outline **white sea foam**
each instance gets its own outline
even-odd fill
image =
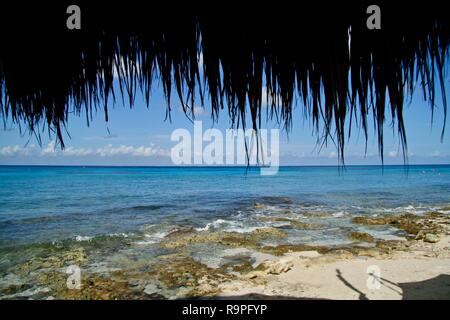
[[[136,241],[134,244],[141,246],[144,246],[158,243],[158,241],[154,240],[149,240],[145,241]]]
[[[213,230],[217,230],[219,229],[226,232],[247,233],[249,233],[257,229],[261,228],[261,226],[251,226],[245,225],[242,221],[230,220],[218,219],[214,221],[209,223],[204,227],[196,228],[194,229],[199,232],[204,232]]]
[[[151,234],[144,234],[145,240],[135,242],[136,245],[147,245],[159,243],[164,238],[172,232],[174,231],[173,230],[169,231],[162,231]]]
[[[410,205],[406,206],[401,206],[390,208],[375,208],[377,209],[371,208],[367,209],[368,211],[373,212],[380,214],[396,214],[407,213],[419,215],[424,214],[431,211],[442,211],[438,209],[440,208],[438,207],[432,206],[418,205],[416,206]]]
[[[75,238],[75,240],[79,242],[88,241],[92,240],[93,237],[87,236],[83,236],[77,235]]]
[[[292,224],[289,222],[269,222],[270,226],[277,228],[284,227],[288,227]]]
[[[113,237],[119,237],[128,238],[129,236],[128,234],[124,233],[111,233],[113,234],[108,234],[108,236]]]
[[[218,219],[213,222],[209,223],[206,224],[205,227],[195,228],[195,230],[200,232],[205,231],[209,231],[212,229],[210,228],[217,229],[226,224],[234,224],[235,222],[227,220],[219,219]]]
[[[342,217],[348,214],[346,211],[338,211],[340,212],[336,212],[331,215],[334,217]]]
[[[84,236],[78,235],[74,237],[75,241],[82,242],[86,241],[90,241],[94,239],[94,236]],[[128,238],[129,236],[128,234],[124,233],[112,233],[105,236],[110,237],[119,237]]]
[[[260,229],[263,227],[254,226],[256,227],[250,227],[240,226],[242,227],[237,226],[235,227],[226,228],[224,231],[228,232],[243,233],[250,233],[258,229]]]

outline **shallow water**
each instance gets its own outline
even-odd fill
[[[0,284],[20,280],[11,276],[11,268],[47,252],[65,248],[84,247],[89,254],[89,268],[97,272],[127,268],[137,261],[150,260],[169,252],[158,244],[174,230],[189,230],[195,233],[207,233],[218,231],[249,233],[259,228],[274,227],[287,233],[287,238],[265,240],[264,244],[298,243],[330,245],[351,243],[347,234],[352,231],[364,231],[385,239],[396,239],[403,235],[398,230],[384,226],[367,230],[351,223],[351,218],[358,215],[373,215],[407,213],[419,214],[448,207],[450,203],[450,166],[410,166],[407,172],[403,166],[368,167],[356,166],[340,170],[336,167],[284,167],[276,176],[262,177],[257,169],[248,171],[244,168],[161,168],[119,167],[0,167]],[[228,249],[204,243],[189,247],[189,255],[209,265],[221,265]],[[319,226],[310,230],[293,227],[292,221]]]

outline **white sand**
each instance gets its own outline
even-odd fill
[[[222,296],[239,299],[256,298],[292,298],[337,299],[450,299],[450,236],[444,234],[438,244],[430,244],[419,241],[412,242],[410,249],[406,252],[397,252],[386,258],[348,257],[341,257],[325,255],[321,256],[316,252],[293,253],[271,262],[275,266],[281,267],[273,273],[281,273],[276,275],[259,272],[249,275],[245,278],[222,285]],[[367,286],[369,276],[368,267],[380,269],[380,281],[370,281],[374,286]],[[380,285],[377,289],[376,283]]]

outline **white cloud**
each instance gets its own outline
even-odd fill
[[[19,147],[21,146],[15,145],[17,146],[10,146],[4,147],[0,149],[0,155],[5,156],[10,156],[18,154],[23,148]]]
[[[33,144],[30,145],[25,147],[17,145],[11,146],[7,146],[0,148],[0,156],[15,156],[19,155],[24,156],[31,154],[36,150],[36,146]]]
[[[87,148],[81,148],[67,147],[62,153],[62,155],[67,156],[86,156],[93,155],[93,151],[91,149]]]
[[[115,147],[110,144],[109,145],[99,148],[95,150],[94,155],[97,155],[103,157],[113,156],[124,155],[140,157],[165,156],[170,156],[170,152],[159,147],[154,145],[147,147],[142,146],[138,147],[128,146],[123,145]]]
[[[56,155],[57,149],[56,151],[55,145],[56,147],[56,142],[53,140],[46,146],[44,148],[41,152],[42,155]]]
[[[171,152],[153,144],[149,146],[138,146],[140,147],[122,145],[118,146],[114,146],[111,144],[97,148],[78,148],[70,146],[62,150],[56,146],[55,141],[52,141],[40,149],[35,147],[34,145],[22,147],[18,145],[0,148],[0,156],[24,156],[31,155],[43,157],[53,157],[57,156],[64,157],[87,157],[85,156],[100,157],[128,156],[137,157],[169,157]]]

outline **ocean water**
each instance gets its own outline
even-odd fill
[[[125,256],[132,260],[142,258],[149,259],[165,253],[158,245],[170,232],[184,228],[196,233],[220,231],[247,233],[259,228],[270,227],[279,228],[288,234],[287,238],[272,241],[271,243],[299,243],[329,245],[350,243],[347,235],[350,231],[364,228],[350,223],[353,216],[407,213],[420,214],[435,210],[448,210],[450,203],[450,166],[410,166],[407,171],[403,166],[350,166],[341,170],[337,167],[282,167],[276,176],[260,176],[257,169],[231,168],[118,167],[24,167],[0,166],[0,276],[5,277],[14,266],[38,255],[42,250],[67,244],[88,248],[93,266],[120,268]],[[364,231],[381,238],[402,238],[399,230],[382,227]],[[290,223],[274,217],[321,225],[318,230],[303,230],[290,227]],[[218,257],[221,253],[208,251],[210,247],[191,247],[192,257]]]

